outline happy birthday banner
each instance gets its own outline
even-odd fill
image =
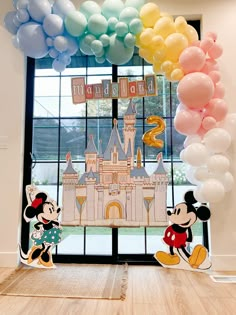
[[[96,99],[119,98],[129,98],[149,96],[157,96],[157,83],[155,75],[145,75],[144,80],[134,81],[128,81],[128,78],[119,78],[118,82],[111,82],[111,80],[104,80],[100,83],[92,84],[85,84],[85,77],[76,77],[71,79],[71,83],[73,104],[78,104],[86,102],[88,100]]]

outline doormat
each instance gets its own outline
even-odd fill
[[[58,264],[56,269],[40,269],[25,267],[20,268],[16,270],[9,276],[0,283],[0,295],[22,296],[43,297],[65,298],[96,299],[124,300],[126,296],[126,292],[128,281],[128,265],[102,265],[94,264],[90,265],[86,264],[65,264]]]
[[[228,275],[210,275],[210,277],[214,282],[221,283],[236,283],[236,276]]]

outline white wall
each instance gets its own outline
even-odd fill
[[[11,0],[0,1],[0,40],[1,44],[0,55],[1,82],[0,87],[1,102],[0,107],[0,148],[2,140],[6,142],[6,148],[0,150],[0,176],[1,180],[0,189],[0,266],[17,266],[17,255],[18,233],[20,222],[20,218],[22,194],[22,179],[24,123],[25,93],[25,59],[21,52],[15,49],[11,41],[11,34],[6,31],[3,26],[3,20],[6,13],[13,9]],[[173,15],[198,16],[202,17],[202,35],[209,31],[215,31],[218,35],[218,41],[224,47],[224,54],[219,60],[223,82],[226,89],[226,94],[225,98],[228,103],[231,112],[236,112],[236,106],[233,101],[236,89],[236,81],[234,77],[236,70],[235,58],[236,54],[236,47],[234,43],[236,24],[235,14],[236,10],[236,2],[232,0],[223,1],[219,0],[200,0],[196,1],[184,0],[159,0],[154,2],[158,4],[161,10]],[[235,225],[236,215],[235,206],[236,196],[233,192],[228,194],[224,201],[220,204],[211,206],[212,213],[210,234],[211,250],[211,257],[214,270],[236,270],[236,229]],[[235,151],[236,145],[234,144],[231,157],[235,159]],[[236,163],[231,163],[235,165],[233,171],[236,179]],[[79,0],[73,2],[78,6]]]

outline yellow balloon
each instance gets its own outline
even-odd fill
[[[146,132],[144,134],[142,138],[143,142],[147,145],[153,147],[162,148],[164,145],[164,141],[160,139],[157,139],[156,136],[163,133],[166,127],[165,122],[162,117],[156,116],[150,116],[146,118],[146,123],[149,124],[156,124],[157,126]]]
[[[165,44],[167,49],[167,52],[166,59],[170,60],[174,62],[177,62],[182,51],[187,47],[188,47],[188,41],[186,37],[183,34],[179,33],[172,33],[174,34],[170,34],[165,40]]]
[[[137,34],[136,37],[135,45],[136,47],[140,47],[141,45],[140,38],[140,34]]]
[[[161,67],[162,63],[160,62],[154,62],[153,65],[153,71],[155,74],[159,74],[164,73],[161,71]]]
[[[166,17],[171,18],[169,19],[173,22],[174,21],[173,16],[172,16],[167,12],[161,12],[160,15],[160,17]]]
[[[162,17],[156,22],[154,26],[154,30],[157,35],[161,35],[164,39],[169,35],[175,32],[175,26],[172,20],[168,17]]]
[[[174,25],[175,23],[176,30],[177,32],[184,33],[186,31],[188,23],[187,25],[187,23],[186,19],[182,16],[178,16],[175,20]]]
[[[164,45],[164,41],[162,36],[158,35],[154,35],[152,38],[151,44],[153,48],[157,49],[161,49]]]
[[[165,60],[166,54],[166,49],[165,45],[162,49],[156,50],[153,56],[155,62],[161,62],[161,63]]]
[[[166,73],[171,73],[173,69],[173,63],[171,61],[168,60],[164,61],[161,65],[161,70]]]
[[[171,73],[171,81],[180,81],[184,76],[184,71],[183,73],[182,69],[179,69],[178,68],[174,69]]]
[[[145,27],[153,27],[158,19],[160,18],[160,10],[158,6],[156,4],[152,3],[146,3],[141,9],[139,14],[142,22]]]
[[[142,46],[146,46],[150,45],[155,34],[153,29],[151,28],[146,28],[140,35],[140,42]]]
[[[147,49],[141,47],[139,50],[139,56],[147,61],[148,63],[153,64],[154,60],[153,59],[153,54]]]
[[[188,24],[186,29],[183,34],[185,35],[188,40],[189,45],[190,44],[194,42],[199,40],[199,37],[197,31],[196,32],[195,28]]]

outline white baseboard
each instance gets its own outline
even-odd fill
[[[210,258],[212,265],[211,270],[216,271],[235,271],[236,273],[236,255],[212,255]]]
[[[2,267],[15,268],[19,266],[19,261],[18,252],[0,252],[0,267]]]

